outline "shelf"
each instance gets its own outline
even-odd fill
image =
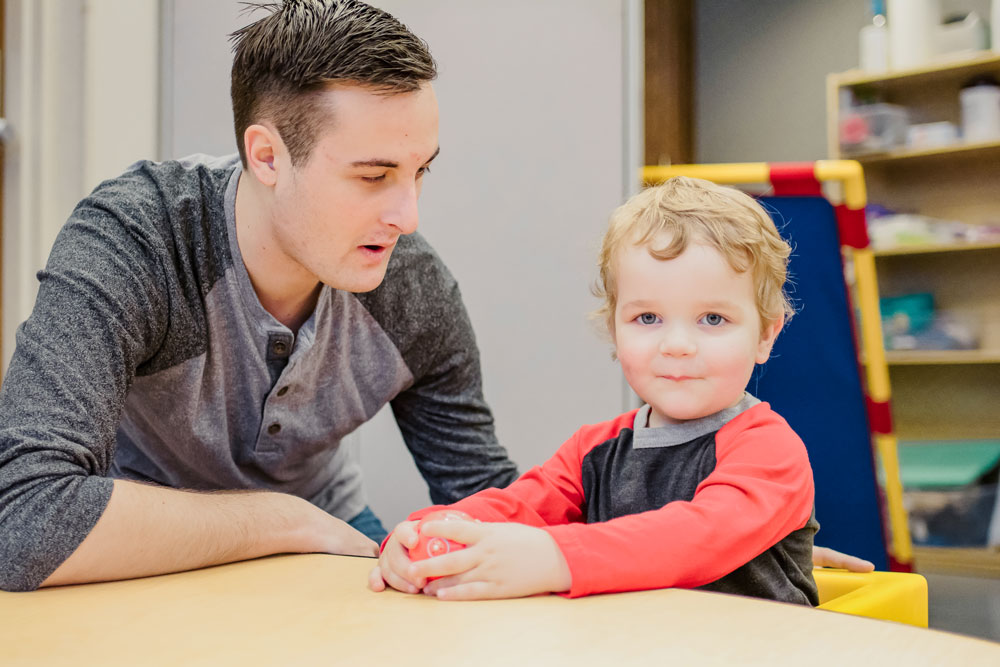
[[[996,73],[1000,70],[1000,53],[989,51],[980,51],[973,54],[968,54],[941,59],[927,66],[914,69],[894,71],[882,74],[873,74],[857,70],[830,75],[831,81],[836,85],[842,87],[865,86],[884,93],[900,87],[911,88],[951,81],[962,81],[981,74]]]
[[[856,160],[866,167],[878,167],[896,164],[910,164],[920,162],[938,162],[953,159],[1000,159],[1000,140],[991,142],[961,143],[951,145],[918,150],[905,148],[884,152],[854,155],[845,155],[845,157]]]
[[[1000,241],[994,242],[984,242],[941,244],[932,244],[905,246],[873,250],[873,254],[876,258],[909,255],[916,255],[957,252],[1000,249]]]
[[[975,242],[928,243],[872,249],[880,296],[932,292],[936,309],[975,324],[981,350],[885,350],[888,373],[875,378],[890,385],[893,433],[901,440],[994,440],[1000,437],[1000,267],[1000,239],[988,233],[988,227],[1000,224],[1000,139],[973,143],[957,140],[948,146],[897,149],[849,155],[841,154],[840,134],[841,106],[849,89],[857,103],[880,102],[906,108],[911,123],[946,122],[962,126],[961,88],[978,75],[992,75],[1000,80],[1000,51],[984,51],[940,59],[925,67],[876,75],[856,70],[826,76],[827,145],[830,158],[851,158],[863,165],[868,200],[892,210],[914,212],[933,218],[981,226]],[[952,548],[919,546],[914,548],[916,571],[940,571],[1000,577],[1000,547]]]
[[[1000,577],[1000,548],[996,547],[964,548],[954,548],[914,546],[914,564],[917,572],[957,573],[981,576]]]
[[[886,355],[886,361],[890,366],[897,365],[951,365],[974,364],[991,364],[1000,363],[1000,350],[887,350]]]

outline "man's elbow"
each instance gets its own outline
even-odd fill
[[[3,554],[0,558],[0,590],[7,592],[23,592],[34,591],[42,586],[45,578],[44,576],[33,575],[30,568],[24,567],[24,562],[14,562]]]

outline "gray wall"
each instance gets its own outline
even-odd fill
[[[851,69],[858,65],[858,30],[869,21],[869,0],[695,0],[695,154],[697,162],[800,161],[827,158],[826,137],[825,76],[829,73]],[[975,11],[984,19],[989,20],[989,0],[943,0],[942,13]]]
[[[625,394],[617,365],[610,360],[610,349],[591,328],[585,315],[598,304],[589,293],[597,244],[609,214],[631,184],[625,179],[626,141],[624,10],[629,0],[512,0],[502,3],[455,0],[387,0],[376,3],[394,13],[429,43],[441,69],[436,86],[441,109],[441,154],[425,184],[421,204],[421,231],[437,249],[460,282],[482,351],[486,398],[494,409],[500,439],[522,469],[545,460],[579,425],[608,418],[624,408]],[[235,150],[227,99],[229,56],[223,36],[243,22],[236,14],[237,2],[202,3],[197,0],[173,0],[166,5],[170,28],[163,39],[168,53],[164,84],[164,157],[197,152],[221,153]],[[429,499],[387,410],[355,436],[374,509],[390,524]]]

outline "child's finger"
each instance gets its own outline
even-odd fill
[[[474,551],[466,549],[413,562],[407,568],[406,573],[409,578],[415,580],[425,580],[431,577],[445,577],[460,574],[468,571],[478,564],[478,559]]]
[[[419,539],[419,535],[416,530],[417,522],[403,522],[398,525],[394,531],[394,535],[397,541],[406,548],[410,548],[416,545]]]
[[[420,534],[426,537],[440,537],[468,545],[476,544],[486,534],[488,525],[476,521],[454,520],[435,520],[425,522],[420,525]]]
[[[380,567],[377,564],[370,572],[368,578],[368,585],[371,590],[377,592],[381,592],[385,590],[386,584],[383,578]]]
[[[854,572],[869,572],[874,570],[874,564],[869,561],[853,556],[839,552],[829,548],[814,546],[813,551],[813,555],[814,565],[820,567],[829,567],[845,569]]]
[[[455,586],[463,583],[468,573],[463,572],[455,575],[440,577],[428,582],[422,589],[423,593],[436,598],[437,591],[441,589]]]
[[[479,581],[458,583],[450,586],[443,586],[439,587],[434,591],[434,595],[441,600],[455,601],[464,600],[475,600],[492,599],[498,597],[498,593],[493,585],[487,582]]]
[[[401,575],[397,570],[392,567],[382,567],[380,574],[386,584],[397,590],[407,593],[414,594],[420,592],[421,586],[408,578]]]

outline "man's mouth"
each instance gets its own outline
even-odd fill
[[[382,244],[373,243],[371,244],[363,244],[358,247],[370,253],[378,254],[392,249],[395,245],[395,241]]]

